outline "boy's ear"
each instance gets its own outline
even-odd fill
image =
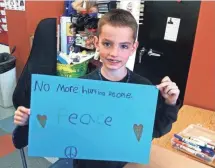
[[[139,42],[137,41],[135,41],[133,45],[132,51],[132,55],[134,51],[135,52],[137,49],[139,45]]]
[[[99,49],[99,40],[97,36],[94,36],[94,46],[95,46],[98,51]]]

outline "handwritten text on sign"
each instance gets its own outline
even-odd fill
[[[107,92],[96,89],[91,88],[84,86],[75,86],[60,84],[57,85],[57,88],[51,88],[51,87],[50,84],[44,83],[43,81],[39,82],[40,81],[35,81],[34,90],[35,91],[42,91],[49,92],[50,90],[51,89],[55,89],[56,92],[63,92],[77,94],[91,94],[103,96],[109,96],[119,98],[125,98],[129,99],[132,98],[131,93],[127,92],[125,93],[109,91]]]
[[[153,86],[100,81],[80,79],[41,75],[32,75],[31,100],[31,115],[29,125],[29,156],[72,158],[96,160],[104,160],[121,161],[141,163],[148,163],[149,159],[150,147],[154,122],[158,90]]]

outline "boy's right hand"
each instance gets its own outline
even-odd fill
[[[30,113],[30,109],[26,108],[22,106],[19,106],[15,112],[14,119],[14,123],[19,126],[23,126],[28,124],[28,121]]]

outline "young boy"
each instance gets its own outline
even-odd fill
[[[132,15],[128,11],[117,9],[105,14],[100,20],[98,26],[98,37],[95,37],[95,45],[98,51],[99,51],[100,57],[103,63],[102,67],[87,75],[82,78],[91,80],[95,80],[130,83],[140,84],[151,85],[151,82],[147,79],[136,74],[126,68],[126,64],[129,58],[138,47],[138,42],[135,41],[136,37],[137,28],[138,26],[136,21]],[[154,126],[153,138],[161,137],[162,136],[171,130],[172,123],[176,121],[179,107],[177,99],[179,95],[179,90],[176,84],[171,81],[169,77],[164,77],[161,82],[157,87],[160,91],[157,107]],[[30,110],[23,107],[19,107],[15,113],[14,119],[14,123],[18,125],[18,126],[14,132],[14,143],[17,148],[25,147],[28,143],[28,119],[30,114]],[[127,163],[107,161],[83,160],[75,160],[75,168],[119,168],[123,167]]]

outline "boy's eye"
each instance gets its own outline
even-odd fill
[[[112,45],[108,42],[103,42],[103,45],[106,47],[110,47]]]
[[[124,49],[128,49],[129,48],[128,45],[123,45],[125,44],[121,45],[121,48]]]

